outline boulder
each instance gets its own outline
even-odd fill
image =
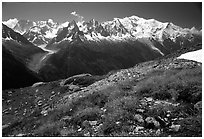
[[[137,126],[136,128],[135,126],[134,132],[137,132],[144,129],[145,128],[141,126]]]
[[[138,109],[135,111],[142,113],[146,110],[143,109]]]
[[[70,90],[76,92],[74,91],[79,91],[80,89],[81,88],[76,85],[70,85],[69,88]]]
[[[96,126],[97,125],[97,121],[89,121],[89,124],[92,126]]]
[[[140,123],[144,123],[144,121],[142,115],[138,114],[136,114],[135,116],[134,114],[134,119]]]
[[[89,128],[92,126],[90,125],[89,121],[86,120],[82,122],[82,127]]]
[[[164,119],[159,116],[156,116],[155,118],[160,124],[160,126],[164,128],[165,127],[168,125],[167,121],[168,123],[167,119],[168,120],[166,117],[167,120]]]
[[[26,135],[27,134],[19,133],[21,134],[17,134],[16,137],[22,137]]]
[[[169,130],[174,132],[178,132],[181,126],[179,125],[174,125],[174,124],[170,126],[169,129]]]
[[[200,111],[202,111],[202,101],[197,102],[194,106],[194,108]]]
[[[61,119],[64,121],[69,121],[73,118],[70,116],[66,116]]]
[[[147,100],[146,101],[150,102],[153,101],[153,98],[149,97],[145,99]]]
[[[2,130],[10,126],[7,124],[4,125],[2,125]]]
[[[160,123],[158,121],[157,122],[155,118],[151,117],[147,117],[145,120],[146,124],[146,128],[152,129],[157,128],[161,127],[160,126]]]

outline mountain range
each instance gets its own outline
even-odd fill
[[[32,21],[26,20],[10,19],[7,21],[3,21],[3,47],[11,52],[16,57],[23,61],[24,65],[30,70],[39,76],[43,81],[51,81],[69,77],[77,74],[88,73],[95,75],[101,75],[106,74],[111,71],[131,67],[138,63],[154,59],[171,53],[182,48],[188,47],[202,42],[202,30],[198,30],[193,27],[190,29],[177,26],[170,22],[163,23],[154,19],[146,19],[135,16],[120,18],[115,18],[111,21],[107,21],[100,23],[93,19],[88,22],[83,21],[79,22],[74,21],[62,23],[63,24],[56,23],[51,19],[44,21]]]
[[[114,41],[118,41],[128,39],[148,38],[152,38],[162,43],[167,37],[175,42],[177,37],[190,37],[194,34],[201,35],[202,30],[198,30],[193,27],[191,29],[185,28],[184,29],[169,22],[162,23],[154,19],[147,19],[141,18],[137,16],[130,16],[132,17],[119,18],[115,18],[111,21],[108,21],[100,23],[93,19],[88,22],[83,21],[75,23],[75,21],[62,23],[61,24],[53,21],[51,18],[46,21],[34,21],[26,20],[10,19],[7,21],[3,21],[3,25],[4,24],[11,28],[15,31],[19,33],[33,43],[38,45],[42,44],[46,44],[49,42],[48,39],[51,39],[57,36],[61,30],[69,25],[71,27],[78,26],[74,29],[84,32],[84,40],[93,40],[98,41],[104,39],[106,39]]]
[[[44,44],[48,43],[49,40],[56,36],[58,30],[59,31],[61,27],[62,28],[66,26],[67,26],[68,22],[66,22],[62,24],[54,23],[52,19],[48,19],[47,21],[38,21],[36,22],[28,20],[19,20],[15,18],[13,19],[9,19],[8,21],[4,21],[3,24],[4,24],[11,28],[15,31],[19,33],[29,40],[31,42],[36,45]]]

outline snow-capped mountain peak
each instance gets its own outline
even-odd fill
[[[53,19],[48,19],[48,23],[54,24]]]
[[[69,22],[67,22],[69,21],[65,22],[59,25],[61,28],[66,27],[68,26]]]

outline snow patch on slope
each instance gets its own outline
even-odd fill
[[[49,39],[56,37],[57,35],[57,33],[58,29],[53,29],[51,32],[50,30],[45,32],[46,34],[43,36],[46,38],[51,38]]]
[[[201,50],[197,50],[197,51],[190,52],[183,54],[182,55],[177,58],[179,59],[184,59],[191,60],[199,62],[203,63],[202,62],[202,48]]]
[[[4,24],[10,28],[14,28],[18,22],[18,21],[15,17],[14,19],[10,19],[7,21],[3,21],[3,25]]]

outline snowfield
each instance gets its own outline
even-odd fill
[[[181,56],[178,57],[178,59],[184,59],[193,60],[199,62],[203,63],[202,62],[202,49],[195,51],[186,53],[181,55]]]

